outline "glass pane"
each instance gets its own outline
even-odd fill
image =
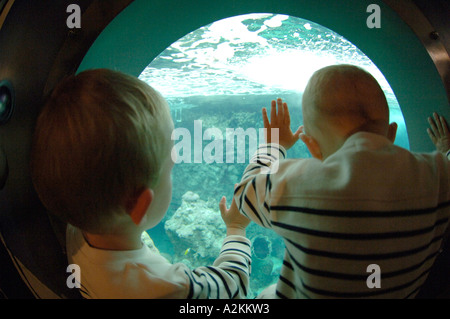
[[[139,77],[162,93],[169,103],[176,128],[182,128],[186,134],[173,141],[180,148],[179,161],[173,168],[173,200],[166,216],[160,225],[148,231],[160,251],[172,262],[184,262],[193,267],[211,264],[218,255],[225,232],[218,208],[219,199],[225,194],[229,205],[232,197],[234,184],[238,182],[256,146],[264,141],[259,131],[262,126],[261,108],[270,106],[271,100],[281,96],[288,104],[291,111],[291,124],[293,129],[302,124],[301,107],[302,93],[312,73],[327,65],[347,63],[357,65],[367,70],[378,80],[386,95],[390,109],[391,120],[399,124],[396,144],[409,149],[409,144],[403,116],[394,93],[383,75],[367,56],[349,41],[333,31],[311,21],[286,15],[262,14],[248,14],[220,20],[191,32],[171,45],[149,64]],[[251,224],[247,230],[247,236],[253,243],[251,289],[250,298],[254,297],[265,287],[276,282],[283,258],[284,246],[282,239],[273,232]],[[299,142],[289,152],[289,157],[310,157],[304,144]]]

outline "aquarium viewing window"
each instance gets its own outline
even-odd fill
[[[399,127],[395,144],[409,149],[408,137],[402,113],[394,93],[384,76],[369,58],[353,44],[338,34],[314,22],[292,16],[277,14],[247,14],[220,20],[189,33],[167,48],[144,69],[139,78],[154,87],[168,100],[175,126],[174,143],[178,158],[173,170],[173,200],[164,220],[149,233],[162,254],[174,262],[184,262],[193,267],[211,264],[218,255],[225,232],[218,208],[218,201],[225,194],[229,206],[232,197],[234,184],[238,182],[256,146],[263,142],[261,108],[270,106],[270,101],[279,97],[287,102],[291,111],[291,125],[294,130],[302,124],[301,105],[302,93],[311,75],[320,68],[334,64],[352,64],[360,66],[369,72],[377,79],[384,91],[389,105],[391,122],[396,121]],[[251,297],[255,296],[264,288],[277,280],[283,258],[284,246],[282,239],[274,233],[251,223],[246,233],[253,244],[252,257]],[[290,158],[310,156],[305,146],[299,141],[288,153]]]

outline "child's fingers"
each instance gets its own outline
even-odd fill
[[[296,135],[298,131],[299,133],[299,135],[304,134],[305,134],[304,129],[304,125],[300,125],[296,133]]]
[[[285,123],[288,127],[290,124],[290,115],[289,110],[287,104],[288,103],[283,103],[284,114],[285,118]]]
[[[300,137],[300,134],[304,133],[303,132],[303,125],[301,125],[294,134],[294,137],[297,141]]]
[[[237,209],[237,205],[234,197],[233,195],[231,206],[230,204],[230,210],[233,209]]]
[[[427,128],[427,132],[429,136],[433,143],[434,144],[436,144],[437,140],[434,134],[430,128]]]
[[[219,204],[219,209],[222,215],[226,213],[227,210],[226,205],[226,198],[227,197],[223,196],[220,201]]]
[[[263,108],[262,111],[263,122],[264,128],[270,128],[270,125],[269,120],[267,114],[267,109],[265,108]]]
[[[271,103],[271,114],[270,123],[273,125],[275,123],[276,119],[276,102],[274,99]]]
[[[440,116],[440,121],[442,128],[443,133],[444,135],[448,135],[449,131],[447,122],[443,116]]]
[[[265,129],[264,132],[264,136],[266,143],[270,143],[271,141],[271,125],[267,116],[267,111],[264,107],[263,109],[263,124]]]
[[[433,118],[429,117],[428,119],[429,125],[430,123],[430,127],[429,129],[434,136],[437,137],[439,132],[436,126],[435,122]]]
[[[444,134],[440,119],[439,120],[439,115],[436,113],[434,113],[434,120],[435,126],[437,130],[437,131],[441,137]]]
[[[283,103],[281,98],[279,98],[277,99],[278,113],[278,117],[281,119],[285,118],[284,117],[284,108]]]

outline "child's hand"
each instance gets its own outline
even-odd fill
[[[428,119],[431,128],[427,128],[428,135],[438,151],[445,154],[450,150],[450,135],[447,123],[444,117],[440,116],[436,113],[434,113],[434,118],[430,117]]]
[[[293,146],[299,139],[299,136],[302,130],[298,129],[294,134],[290,128],[290,116],[288,108],[287,103],[283,103],[281,98],[278,98],[276,102],[274,99],[271,103],[271,107],[270,122],[269,121],[266,108],[262,108],[264,128],[266,129],[266,143],[277,142],[275,137],[272,142],[271,128],[278,128],[278,143],[282,146],[287,150]],[[277,111],[277,104],[278,106],[278,114]]]
[[[227,197],[223,196],[219,203],[219,207],[223,221],[225,222],[227,229],[227,235],[238,235],[245,236],[245,229],[250,224],[250,220],[240,213],[233,197],[231,205],[229,209],[226,208],[226,198]]]

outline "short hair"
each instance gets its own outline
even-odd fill
[[[31,169],[33,182],[40,199],[49,211],[64,221],[86,231],[94,233],[106,233],[114,222],[114,217],[125,212],[131,202],[144,188],[155,186],[158,182],[163,161],[170,153],[170,136],[173,125],[168,104],[157,91],[137,78],[120,72],[104,69],[96,69],[82,72],[75,76],[71,76],[62,81],[53,91],[38,117],[32,146]]]
[[[356,65],[340,64],[325,67],[315,72],[309,81],[303,96],[303,103],[307,102],[311,105],[314,105],[315,114],[320,117],[320,121],[326,119],[339,125],[338,123],[349,121],[355,124],[365,122],[386,122],[388,125],[389,117],[389,109],[385,94],[376,79],[369,73]]]

